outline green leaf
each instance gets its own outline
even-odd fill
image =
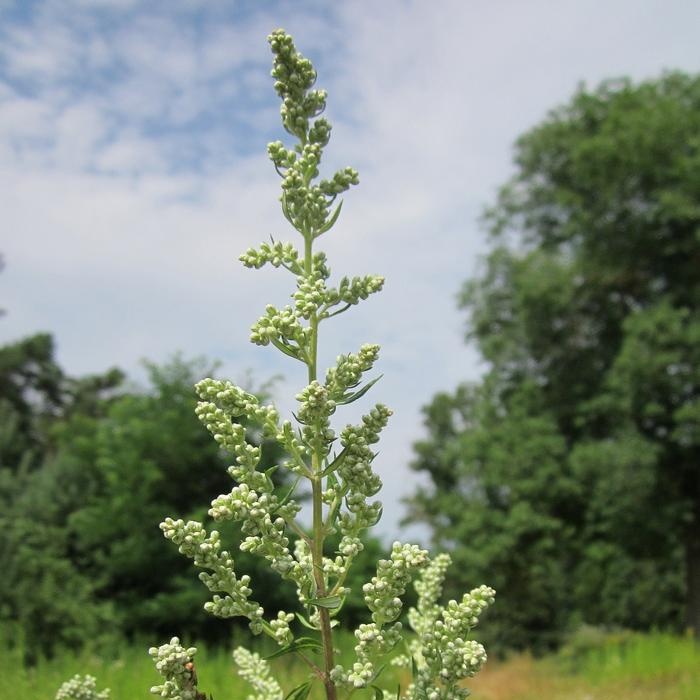
[[[281,200],[283,214],[290,224],[296,228],[295,224],[290,214],[287,203],[285,194],[283,194]]]
[[[283,353],[288,356],[294,359],[300,360],[299,354],[297,349],[291,347],[273,338],[272,337],[271,341],[273,345]]]
[[[340,214],[341,208],[342,210],[343,200],[341,200],[332,215],[328,222],[321,227],[317,232],[316,237],[328,231],[336,222]]]
[[[300,474],[296,479],[293,484],[285,495],[280,501],[278,505],[279,506],[286,504],[294,493],[302,477]]]
[[[334,596],[329,596],[318,598],[308,600],[307,603],[319,607],[330,609],[336,609],[340,607],[343,601],[342,597],[338,595],[332,595]]]
[[[302,637],[293,641],[293,642],[265,657],[265,660],[270,660],[287,654],[306,649],[309,649],[315,651],[319,651],[323,648],[320,642],[314,639],[306,637]]]
[[[293,689],[285,696],[285,700],[305,700],[308,696],[312,685],[312,681],[307,681]]]
[[[337,400],[336,403],[338,405],[348,404],[353,402],[357,400],[363,396],[375,384],[384,376],[380,374],[380,376],[371,381],[366,384],[363,388],[356,392],[345,396]]]
[[[375,682],[380,676],[386,667],[388,665],[385,663],[380,666],[374,673],[371,678],[368,682],[371,684]]]
[[[322,473],[322,476],[327,476],[331,474],[339,467],[345,457],[347,451],[347,447],[340,452],[326,468]]]
[[[374,690],[374,694],[375,700],[383,700],[384,698],[384,691],[378,687],[374,685],[370,687]]]
[[[295,613],[296,616],[300,623],[307,628],[315,631],[319,631],[319,628],[313,626],[309,620],[299,613]]]

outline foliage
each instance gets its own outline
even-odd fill
[[[104,375],[77,380],[66,376],[54,360],[52,339],[45,335],[38,335],[0,348],[0,485],[0,525],[3,535],[0,545],[0,622],[21,628],[30,659],[40,651],[49,651],[54,644],[79,645],[86,639],[97,639],[111,617],[108,605],[94,602],[95,583],[77,570],[72,558],[73,538],[66,524],[67,514],[90,493],[85,481],[54,461],[56,451],[55,428],[78,411],[85,421],[94,421],[109,404],[110,396],[123,378],[119,371],[111,370]]]
[[[430,604],[419,603],[413,618],[421,629],[413,656],[414,679],[403,697],[419,700],[451,700],[467,696],[459,681],[476,673],[487,658],[483,646],[468,638],[481,613],[493,602],[494,590],[484,586],[443,607],[437,601],[440,589],[426,551],[415,545],[394,543],[389,558],[378,560],[375,574],[361,589],[369,620],[357,626],[353,659],[348,663],[337,663],[333,630],[349,593],[349,570],[364,547],[360,535],[381,518],[381,503],[374,499],[382,484],[372,467],[375,445],[392,412],[378,403],[355,425],[348,425],[337,434],[330,422],[338,407],[362,398],[377,380],[365,380],[378,358],[379,346],[365,343],[357,353],[341,354],[322,382],[318,379],[317,352],[320,325],[382,289],[384,279],[375,275],[341,279],[336,288],[327,285],[331,273],[324,253],[313,251],[314,241],[333,227],[342,209],[337,196],[359,181],[352,167],[337,171],[331,179],[317,181],[323,149],[329,141],[331,126],[321,115],[325,107],[326,91],[314,89],[316,74],[310,62],[298,53],[290,36],[280,29],[268,37],[274,56],[275,89],[282,100],[281,115],[284,128],[299,141],[291,150],[278,141],[270,144],[267,151],[282,181],[282,212],[304,241],[303,252],[290,243],[276,242],[247,250],[240,258],[246,267],[258,269],[268,263],[295,276],[294,305],[279,309],[271,304],[251,329],[251,341],[262,346],[271,345],[305,366],[309,383],[297,394],[296,426],[251,393],[226,381],[206,379],[195,385],[200,399],[195,412],[221,449],[235,460],[228,470],[236,485],[212,501],[208,513],[216,522],[241,522],[241,551],[259,556],[297,595],[300,611],[295,615],[310,633],[298,637],[290,625],[296,617],[287,608],[267,616],[249,575],[224,545],[224,535],[196,520],[166,518],[161,525],[164,535],[201,570],[199,578],[213,594],[204,608],[220,618],[247,617],[252,634],[265,634],[281,647],[268,660],[294,653],[311,669],[307,680],[290,689],[273,679],[266,661],[238,648],[234,654],[243,676],[253,684],[257,700],[306,699],[319,681],[328,700],[366,688],[376,697],[399,696],[378,686],[382,660],[402,640],[400,616],[407,587],[422,569],[426,571],[415,587],[430,596]],[[174,637],[169,644],[151,650],[167,683],[152,690],[163,697],[182,698],[205,697],[196,686],[192,658],[195,648],[185,650]],[[268,470],[260,450],[245,439],[250,428],[279,446],[285,457]],[[305,483],[311,488],[311,530],[306,532],[299,519],[299,488]],[[280,473],[288,473],[292,485],[283,496],[275,488]]]
[[[165,366],[146,364],[148,385],[143,391],[113,384],[122,374],[113,370],[104,377],[68,378],[53,358],[53,342],[43,336],[0,348],[5,374],[9,410],[0,421],[0,490],[2,539],[0,543],[0,622],[20,631],[29,662],[62,646],[72,648],[105,643],[109,637],[157,632],[172,633],[175,629],[208,641],[230,635],[230,630],[201,611],[205,597],[178,554],[159,546],[154,534],[165,508],[191,517],[191,499],[228,485],[220,453],[191,415],[197,402],[191,385],[212,367],[203,361],[174,360]],[[268,570],[250,555],[243,555],[243,561],[262,590],[265,604],[290,604]],[[264,463],[271,465],[279,456],[272,444],[263,444]],[[23,454],[16,445],[27,446]]]
[[[490,631],[503,646],[550,646],[577,620],[643,629],[680,625],[685,591],[685,622],[700,632],[700,489],[698,411],[700,396],[700,275],[700,78],[673,73],[651,82],[609,81],[592,92],[584,89],[516,143],[516,176],[504,187],[485,220],[492,235],[492,250],[479,277],[465,284],[460,303],[470,314],[469,338],[476,341],[490,368],[482,382],[435,398],[425,411],[428,438],[416,445],[415,469],[429,476],[433,488],[412,498],[411,512],[432,526],[436,544],[450,545],[464,579],[488,573],[506,601],[496,609]]]

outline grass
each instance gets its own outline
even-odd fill
[[[505,662],[489,664],[469,685],[476,700],[700,700],[700,645],[691,638],[655,633],[646,635],[627,633],[609,635],[590,632],[578,636],[558,654],[541,660],[534,660],[528,655],[515,656]]]
[[[643,700],[700,700],[700,646],[690,638],[659,634],[640,635],[628,633],[613,635],[586,633],[578,636],[557,655],[536,660],[527,655],[518,655],[501,662],[490,661],[480,675],[469,682],[473,700]],[[17,651],[7,650],[3,658],[3,687],[10,697],[25,700],[52,700],[61,683],[76,673],[91,674],[98,678],[98,688],[110,687],[112,700],[145,700],[153,697],[147,690],[159,681],[143,644],[126,647],[111,656],[100,657],[87,653],[77,655],[65,654],[51,660],[41,661],[35,668],[27,669],[18,662]],[[238,679],[228,650],[207,648],[199,644],[197,665],[201,686],[217,700],[244,700],[251,689]],[[287,690],[306,679],[306,668],[287,657],[273,661]],[[399,680],[405,683],[406,677],[399,678],[394,669],[386,670],[394,675],[381,685],[394,688]],[[353,700],[374,697],[371,691],[353,694]],[[342,645],[344,657],[349,652],[352,642],[347,638]],[[320,689],[314,697],[321,700]]]

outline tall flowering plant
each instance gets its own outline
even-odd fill
[[[296,281],[292,304],[280,309],[270,304],[251,328],[252,343],[273,347],[307,368],[308,384],[297,394],[298,407],[293,421],[281,419],[277,409],[227,381],[205,379],[195,387],[200,400],[195,413],[223,450],[232,455],[232,490],[213,499],[209,514],[215,521],[238,520],[244,537],[239,548],[264,558],[279,576],[296,587],[301,612],[277,611],[270,617],[255,599],[249,577],[236,571],[234,555],[225,549],[217,530],[207,531],[201,522],[165,519],[160,529],[202,571],[198,576],[213,594],[205,609],[217,617],[246,617],[253,634],[266,634],[280,646],[275,656],[294,653],[309,669],[309,680],[291,690],[274,678],[269,662],[241,647],[233,653],[239,672],[254,688],[250,700],[305,700],[315,683],[323,687],[327,700],[335,700],[368,688],[370,697],[445,700],[467,696],[460,681],[475,674],[487,658],[483,646],[468,638],[482,611],[494,601],[494,591],[484,585],[443,606],[438,602],[449,557],[443,553],[431,561],[428,552],[416,545],[395,542],[387,559],[378,561],[376,575],[362,587],[369,621],[355,629],[355,660],[347,667],[336,662],[333,637],[339,612],[349,591],[346,584],[349,569],[363,546],[360,533],[379,521],[383,507],[375,497],[383,484],[373,469],[374,447],[392,412],[379,402],[355,425],[347,425],[337,434],[330,421],[338,409],[363,397],[377,380],[365,378],[377,362],[380,346],[365,343],[355,352],[344,354],[320,378],[317,358],[320,327],[382,289],[385,280],[375,274],[341,279],[333,286],[326,256],[314,246],[335,224],[341,212],[340,195],[358,183],[358,173],[350,166],[319,180],[319,166],[332,129],[323,115],[327,93],[315,87],[316,71],[283,30],[275,30],[268,38],[274,58],[272,75],[281,106],[282,124],[296,142],[289,148],[279,140],[269,144],[267,152],[281,180],[281,212],[300,237],[299,244],[275,241],[248,250],[239,258],[246,267],[257,269],[269,264],[290,273]],[[207,697],[199,690],[193,660],[195,648],[184,649],[177,638],[150,651],[164,680],[151,692],[173,700],[199,700]],[[288,457],[276,467],[291,473],[291,485],[284,496],[275,491],[270,472],[258,469],[262,451],[247,440],[244,425],[279,443]],[[412,668],[412,682],[403,695],[382,690],[382,658],[401,643],[404,653],[392,660]],[[418,605],[407,614],[414,632],[403,641],[402,597],[412,581],[418,593]],[[298,495],[303,484],[310,490],[311,528],[301,525]],[[326,542],[331,534],[340,533],[338,547],[330,548]],[[290,625],[296,619],[306,632],[298,637]]]

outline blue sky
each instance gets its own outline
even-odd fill
[[[0,323],[0,343],[42,330],[56,334],[59,361],[75,375],[119,365],[138,378],[141,357],[163,362],[176,351],[222,360],[222,375],[241,381],[251,369],[259,382],[283,373],[277,392],[283,411],[294,408],[289,398],[303,385],[303,374],[282,355],[248,344],[248,328],[268,303],[286,304],[291,279],[277,271],[250,272],[235,261],[239,253],[272,235],[283,240],[293,237],[277,205],[279,181],[264,152],[267,141],[285,138],[271,81],[267,33],[283,25],[319,71],[319,86],[328,88],[333,137],[325,155],[327,169],[351,164],[360,171],[361,186],[348,193],[339,225],[321,241],[335,274],[384,274],[387,290],[327,327],[320,352],[325,365],[364,342],[380,342],[384,377],[371,394],[396,410],[376,464],[384,482],[385,517],[380,531],[388,537],[422,535],[416,528],[400,533],[401,499],[420,485],[408,468],[412,443],[422,435],[420,409],[435,392],[478,377],[483,369],[474,350],[462,342],[465,319],[454,300],[462,282],[476,271],[486,245],[477,218],[511,172],[513,140],[572,94],[580,81],[593,85],[610,76],[654,77],[666,69],[700,70],[700,4],[683,0],[537,1],[400,0],[329,2],[278,2],[222,0],[59,0],[0,2],[0,249],[7,265],[0,278],[0,305],[9,311]]]

